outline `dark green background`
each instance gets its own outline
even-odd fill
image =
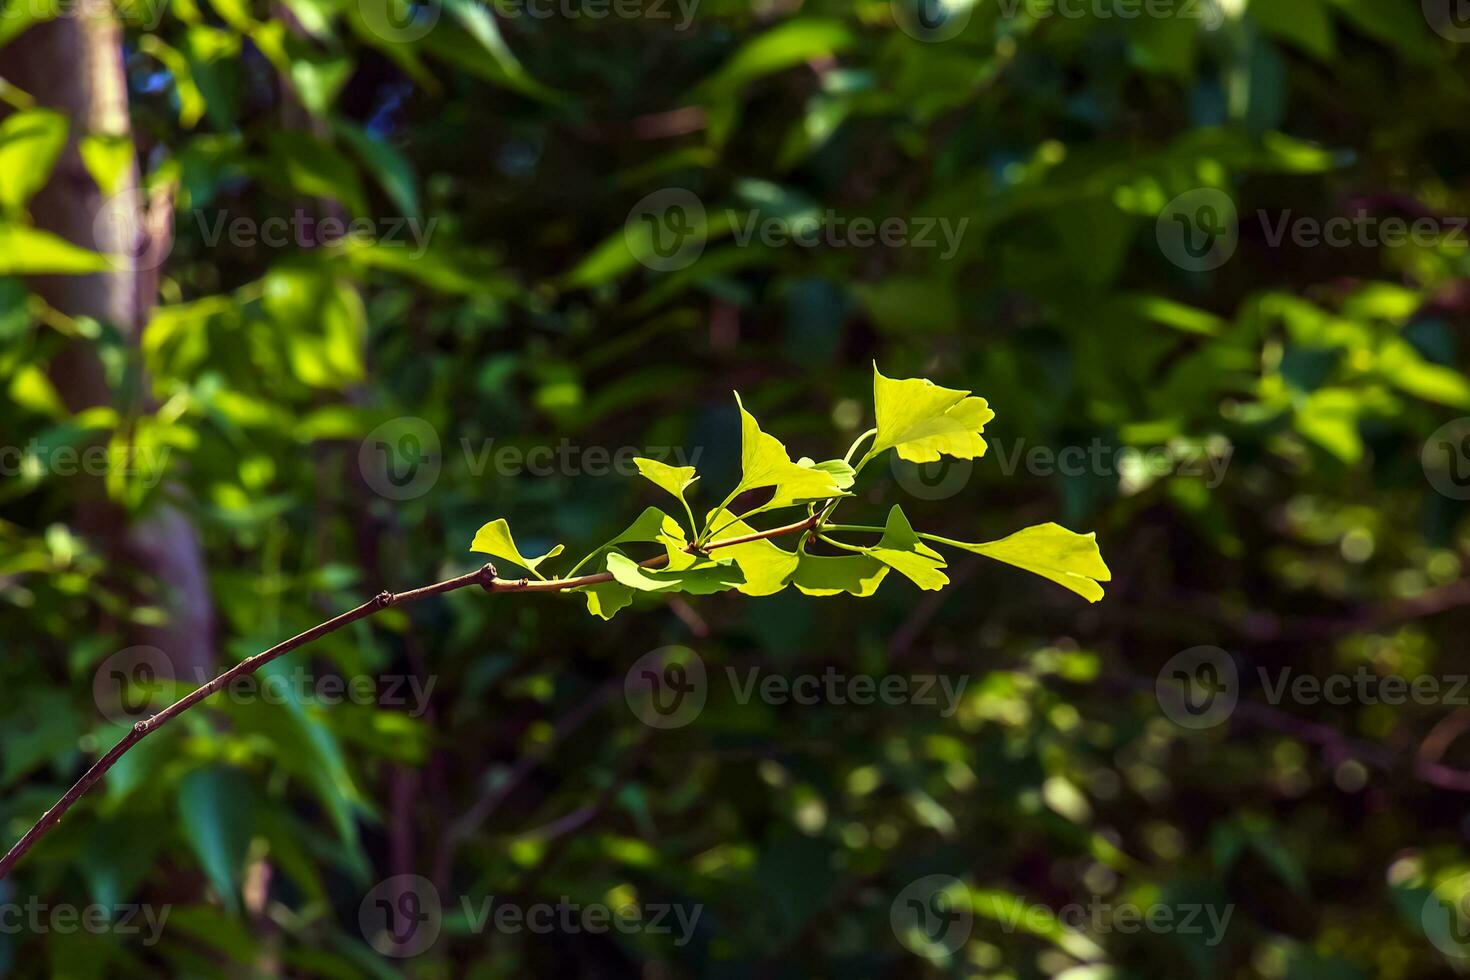
[[[586,450],[682,446],[705,475],[696,508],[716,505],[739,472],[734,390],[795,453],[829,459],[871,424],[871,366],[983,394],[995,410],[990,455],[956,476],[874,466],[843,515],[873,517],[901,500],[917,525],[979,541],[1049,520],[1097,534],[1115,577],[1100,605],[983,558],[953,562],[951,589],[932,596],[894,579],[872,600],[720,597],[638,605],[603,625],[574,597],[491,597],[468,591],[383,614],[281,662],[314,676],[433,678],[429,711],[416,719],[398,705],[243,704],[221,697],[146,741],[0,887],[0,901],[172,905],[163,939],[0,931],[0,965],[18,975],[842,976],[1406,978],[1448,976],[1458,963],[1427,941],[1420,916],[1431,887],[1470,870],[1464,792],[1422,760],[1470,767],[1463,706],[1280,703],[1195,733],[1165,719],[1152,693],[1157,672],[1180,651],[1209,644],[1237,658],[1245,703],[1265,704],[1258,671],[1451,677],[1467,670],[1464,503],[1434,489],[1452,460],[1427,439],[1469,408],[1470,266],[1461,216],[1470,197],[1470,54],[1412,0],[1237,0],[1202,13],[1126,18],[980,0],[952,40],[915,40],[882,2],[700,3],[692,17],[533,17],[452,0],[420,10],[423,37],[399,44],[371,31],[369,1],[174,2],[151,18],[131,11],[124,44],[136,157],[153,185],[176,183],[174,237],[147,330],[50,313],[15,275],[0,281],[0,442],[46,460],[58,445],[169,446],[164,480],[70,477],[43,463],[0,478],[0,835],[7,847],[122,730],[98,713],[93,674],[168,605],[139,568],[102,548],[81,515],[104,499],[135,523],[166,506],[196,529],[217,625],[205,641],[219,670],[383,589],[406,589],[476,566],[466,546],[481,523],[506,516],[526,549],[595,547],[660,496],[635,476],[591,473]],[[398,873],[435,878],[444,897],[700,904],[696,941],[677,947],[659,935],[467,935],[454,921],[420,958],[380,958],[358,928],[359,905],[376,883]],[[623,703],[622,675],[637,658],[666,644],[690,645],[710,668],[969,677],[962,708],[738,705],[718,684],[700,718],[676,732],[649,729]],[[1086,902],[1233,906],[1223,943],[1177,933],[1032,934],[977,915],[969,943],[947,960],[916,957],[890,929],[890,903],[910,882],[935,872],[1051,910]],[[741,246],[721,221],[826,214],[967,223],[957,255],[915,247]],[[301,209],[309,215],[435,221],[426,254],[209,240],[221,213],[259,223]],[[676,186],[697,194],[712,224],[697,262],[657,273],[630,255],[623,226],[640,199]],[[1219,191],[1238,211],[1239,248],[1213,272],[1182,269],[1159,242],[1173,199],[1200,187]],[[438,478],[411,500],[377,494],[358,451],[380,424],[422,418],[439,439]],[[1229,454],[1223,480],[1087,465],[1068,473],[1026,463],[1027,451],[1098,446]],[[1435,218],[1442,237],[1399,246],[1272,243],[1277,222],[1356,215]],[[78,343],[99,353],[117,416],[78,418],[49,387],[48,363]],[[482,468],[462,448],[572,447],[549,475]],[[0,181],[16,181],[31,159],[0,140]],[[0,271],[33,271],[11,248]]]

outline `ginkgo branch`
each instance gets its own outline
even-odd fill
[[[607,583],[615,580],[611,573],[542,580],[500,578],[494,565],[487,564],[471,572],[407,592],[395,593],[384,591],[360,606],[317,625],[265,651],[243,660],[156,714],[134,724],[127,734],[64,793],[0,860],[0,879],[5,878],[17,863],[134,745],[185,711],[213,695],[239,677],[251,674],[282,656],[353,623],[382,611],[428,597],[477,586],[489,593],[538,593],[559,592]],[[768,539],[816,530],[817,518],[810,518],[796,523],[705,544],[699,550],[710,551]],[[656,569],[668,564],[669,556],[661,555],[640,563],[643,568]]]
[[[564,552],[562,544],[535,558],[522,554],[504,517],[485,524],[476,534],[470,549],[526,568],[528,576],[503,580],[492,565],[409,592],[385,593],[236,665],[148,719],[140,721],[52,805],[0,861],[0,879],[97,782],[142,738],[234,681],[319,638],[390,607],[476,585],[488,593],[585,593],[589,611],[606,619],[631,603],[635,592],[689,592],[699,594],[739,587],[752,595],[769,595],[791,584],[809,596],[870,595],[891,570],[930,592],[948,585],[943,557],[922,543],[927,540],[991,558],[1040,575],[1096,603],[1104,596],[1100,583],[1112,580],[1092,534],[1081,535],[1053,523],[1027,528],[1001,540],[974,544],[916,532],[898,505],[891,508],[885,527],[830,524],[829,519],[867,463],[889,449],[908,462],[928,462],[945,455],[969,460],[985,454],[984,427],[994,416],[986,401],[965,390],[942,388],[924,379],[888,379],[873,366],[876,427],[858,436],[841,461],[794,461],[779,440],[764,431],[736,396],[741,416],[741,479],[689,543],[673,518],[652,507],[617,538],[583,558],[565,578],[546,578],[538,566]],[[641,475],[680,500],[696,531],[686,491],[699,479],[693,467],[672,467],[654,460],[634,459]],[[756,532],[746,522],[756,514],[806,505],[806,519],[769,530]],[[710,552],[794,534],[801,537],[793,553],[778,548],[742,549],[725,561],[710,561]],[[714,527],[741,493],[766,488],[773,492],[767,503]],[[637,564],[615,548],[624,543],[662,544],[666,553]],[[824,537],[825,531],[881,534],[879,542],[866,548]],[[819,538],[852,556],[808,556],[806,544]],[[576,574],[597,556],[606,556],[604,572]],[[710,540],[738,523],[746,533]],[[850,459],[871,439],[867,452],[854,467]],[[655,578],[640,572],[668,569]],[[681,553],[696,560],[674,562]]]

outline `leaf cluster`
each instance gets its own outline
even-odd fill
[[[1079,534],[1053,523],[1027,528],[1001,540],[973,543],[915,530],[900,505],[894,504],[882,525],[835,524],[834,512],[849,499],[864,468],[890,450],[909,463],[928,463],[947,457],[968,460],[982,458],[988,449],[983,433],[994,414],[986,399],[922,379],[889,379],[874,366],[874,427],[857,438],[842,457],[819,462],[807,457],[794,460],[784,444],[761,427],[736,394],[741,420],[741,478],[722,500],[699,520],[689,498],[701,479],[693,466],[673,466],[643,457],[635,460],[640,474],[679,502],[684,522],[656,506],[646,509],[627,528],[577,561],[561,579],[546,576],[542,565],[565,552],[562,544],[539,556],[523,555],[503,517],[481,526],[470,550],[516,564],[537,581],[585,595],[589,612],[606,620],[631,604],[638,593],[706,595],[734,590],[749,596],[769,596],[793,587],[807,596],[872,596],[893,571],[925,591],[936,591],[949,584],[946,558],[931,544],[983,555],[1047,578],[1095,603],[1111,576],[1092,534]],[[806,520],[762,532],[751,522],[780,512],[805,510]],[[760,490],[765,502],[736,513],[738,500]],[[658,554],[640,563],[629,546],[651,546]],[[794,548],[781,547],[775,537],[796,534]]]

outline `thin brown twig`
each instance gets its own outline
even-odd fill
[[[5,878],[20,859],[61,820],[74,804],[122,758],[135,744],[177,716],[220,690],[238,677],[248,675],[288,653],[337,630],[389,608],[478,585],[489,593],[552,593],[612,582],[615,576],[607,572],[564,579],[542,580],[507,580],[499,578],[495,567],[489,563],[474,571],[404,593],[382,592],[371,600],[237,664],[148,719],[141,720],[51,806],[0,860],[0,879]],[[816,527],[819,519],[813,516],[801,522],[706,544],[702,550],[707,551],[808,531]],[[654,570],[668,563],[666,554],[641,563],[642,567]]]

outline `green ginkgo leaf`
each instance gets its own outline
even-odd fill
[[[591,553],[574,567],[573,575],[590,563],[603,559],[596,567],[597,572],[607,571],[605,556],[619,545],[631,543],[664,543],[672,555],[674,548],[670,542],[685,542],[682,530],[676,520],[656,507],[649,507],[626,529]],[[615,580],[572,590],[585,594],[589,613],[608,621],[619,611],[632,603],[634,590]],[[679,544],[680,548],[687,547],[687,542]]]
[[[657,507],[647,507],[629,527],[601,546],[584,560],[578,567],[600,554],[622,544],[635,543],[663,543],[665,539],[687,543],[682,529],[675,519]]]
[[[994,414],[984,398],[974,397],[967,391],[942,388],[925,379],[894,380],[884,377],[874,365],[874,389],[877,430],[873,443],[864,459],[868,460],[891,448],[904,460],[915,463],[935,462],[945,455],[963,459],[974,459],[984,455],[988,446],[981,433]]]
[[[798,590],[807,596],[824,597],[846,593],[860,597],[867,597],[874,594],[890,570],[889,566],[866,554],[830,557],[809,555],[803,551],[799,555],[799,562],[791,580]]]
[[[632,604],[635,590],[615,580],[590,586],[585,586],[576,590],[585,594],[589,613],[609,622],[617,612]]]
[[[506,520],[502,518],[486,524],[479,529],[470,547],[471,551],[485,554],[510,561],[529,570],[538,577],[542,577],[537,568],[541,563],[562,553],[565,548],[559,544],[547,553],[538,557],[528,558],[522,555],[512,536]]]
[[[1025,529],[998,541],[974,544],[938,539],[941,543],[990,557],[1049,579],[1095,603],[1104,598],[1104,590],[1098,583],[1111,581],[1111,574],[1100,553],[1094,533],[1078,534],[1052,522]]]
[[[847,490],[851,488],[855,482],[856,476],[856,471],[846,460],[831,460],[820,463],[816,463],[809,458],[803,457],[797,464],[830,473],[840,489]]]
[[[773,498],[757,510],[763,511],[847,495],[839,480],[840,475],[811,463],[805,465],[792,461],[785,447],[779,440],[763,431],[756,420],[744,407],[737,392],[736,397],[742,420],[742,478],[730,498],[746,491],[768,487],[774,488]]]
[[[654,460],[640,457],[633,460],[640,474],[657,486],[677,498],[683,506],[693,525],[693,516],[686,497],[686,491],[699,480],[695,468],[691,466],[676,467]]]
[[[705,560],[685,569],[647,569],[618,552],[608,554],[607,567],[617,582],[633,590],[658,593],[682,592],[697,595],[706,595],[730,590],[743,583],[745,576],[734,562]]]
[[[770,540],[766,539],[720,548],[717,555],[733,560],[743,573],[744,581],[738,588],[741,593],[750,596],[769,596],[783,591],[789,584],[799,562],[798,554],[783,550]],[[725,526],[719,537],[733,539],[755,534],[755,530],[743,521],[735,520]]]
[[[947,566],[943,557],[922,542],[899,506],[894,506],[890,512],[883,535],[878,544],[866,549],[865,553],[908,578],[925,591],[938,591],[950,582],[941,569]]]

